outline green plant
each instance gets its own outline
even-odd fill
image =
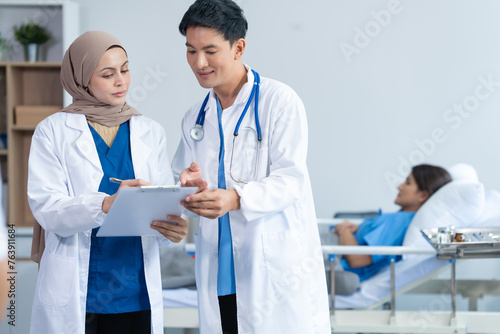
[[[28,23],[17,26],[14,27],[14,36],[17,41],[23,45],[34,44],[43,44],[49,40],[50,40],[51,36],[47,29],[33,22],[28,22]]]

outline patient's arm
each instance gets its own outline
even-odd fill
[[[350,267],[355,268],[364,267],[370,265],[372,262],[372,255],[358,254],[354,255],[350,255],[344,255],[344,257],[348,263]],[[338,232],[336,227],[336,232],[339,236],[339,245],[359,246],[357,241],[354,236],[354,232],[347,228],[342,229]]]

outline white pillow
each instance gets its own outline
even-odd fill
[[[474,223],[482,212],[485,200],[484,188],[482,184],[478,182],[470,182],[470,178],[465,180],[455,180],[445,185],[441,188],[428,199],[416,213],[405,235],[403,246],[416,247],[431,247],[419,230],[428,228],[454,226],[457,227],[467,227]],[[407,255],[405,258],[411,257]]]
[[[500,192],[493,190],[486,190],[485,193],[485,202],[483,210],[477,220],[474,226],[478,225],[483,226],[487,226],[488,222],[493,221],[491,222],[500,221]],[[497,225],[499,224],[494,224]]]
[[[479,182],[478,176],[476,171],[475,168],[470,165],[463,163],[458,163],[449,168],[448,171],[451,176],[453,181],[468,181],[472,183],[476,183]]]

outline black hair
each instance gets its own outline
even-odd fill
[[[443,168],[435,166],[424,164],[413,166],[412,170],[412,174],[415,180],[420,191],[425,191],[428,193],[429,197],[444,185],[452,181],[450,174]]]
[[[196,0],[189,8],[184,15],[179,25],[179,31],[185,37],[187,29],[191,27],[199,27],[215,29],[222,34],[225,39],[229,41],[231,46],[240,38],[245,38],[246,33],[248,28],[248,24],[241,8],[233,0]]]

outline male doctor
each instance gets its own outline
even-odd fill
[[[325,274],[310,183],[306,163],[308,140],[306,115],[302,101],[291,88],[279,82],[263,77],[242,62],[246,41],[247,22],[240,7],[231,0],[197,0],[186,12],[179,26],[180,33],[186,37],[187,60],[200,85],[210,90],[206,98],[188,111],[182,122],[182,138],[172,163],[173,170],[183,185],[199,182],[202,175],[208,183],[208,188],[185,199],[182,203],[187,209],[201,216],[199,233],[196,237],[196,271],[200,316],[201,333],[331,333]]]

